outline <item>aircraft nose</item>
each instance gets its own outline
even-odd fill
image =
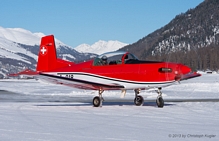
[[[175,72],[175,76],[176,74],[175,79],[177,81],[179,81],[182,77],[182,76],[191,72],[191,69],[187,66],[181,64],[177,64],[177,68]]]
[[[179,63],[179,68],[181,73],[183,74],[187,74],[191,72],[191,68],[190,68],[187,66],[180,64]]]

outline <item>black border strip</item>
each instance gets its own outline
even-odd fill
[[[118,85],[108,85],[92,82],[81,80],[75,79],[64,77],[63,77],[52,75],[41,73],[40,74],[40,75],[52,78],[63,79],[63,80],[72,81],[76,82],[81,83],[87,84],[94,85],[107,88],[124,88],[124,86]]]
[[[87,74],[81,73],[57,73],[57,75],[74,74],[72,75],[87,75],[93,77],[95,77],[108,80],[121,82],[125,83],[138,84],[146,85],[151,84],[149,85],[154,84],[165,84],[174,83],[175,81],[170,82],[166,82],[160,83],[159,82],[153,83],[137,82],[132,82],[128,81],[120,80],[109,78],[104,77],[100,76],[92,75],[93,74],[89,74],[85,73]],[[82,79],[81,81],[83,81]]]

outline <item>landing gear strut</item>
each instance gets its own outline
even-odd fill
[[[102,103],[104,100],[102,96],[102,93],[105,91],[100,89],[99,92],[99,96],[95,96],[93,99],[93,106],[96,107],[102,107]]]
[[[158,96],[156,100],[157,105],[159,108],[163,108],[164,104],[164,101],[162,97],[162,94],[161,89],[163,88],[159,87],[161,88],[157,88],[159,89],[155,91],[158,93]]]
[[[135,92],[135,97],[134,102],[136,106],[142,106],[144,102],[144,98],[140,95],[137,95],[140,93],[140,89],[136,89],[134,90]]]

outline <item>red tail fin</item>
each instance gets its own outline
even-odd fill
[[[42,37],[41,42],[41,43],[38,56],[37,71],[52,71],[59,68],[70,66],[73,63],[64,60],[58,59],[56,55],[56,50],[54,38],[53,34],[48,36]]]

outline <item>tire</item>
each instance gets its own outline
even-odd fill
[[[164,104],[164,101],[162,97],[157,97],[156,101],[157,105],[159,108],[163,108]]]
[[[134,102],[136,106],[142,106],[144,102],[144,98],[143,97],[139,95],[140,96],[135,97]]]
[[[102,101],[101,100],[99,96],[97,96],[93,98],[93,106],[96,107],[100,107]]]

